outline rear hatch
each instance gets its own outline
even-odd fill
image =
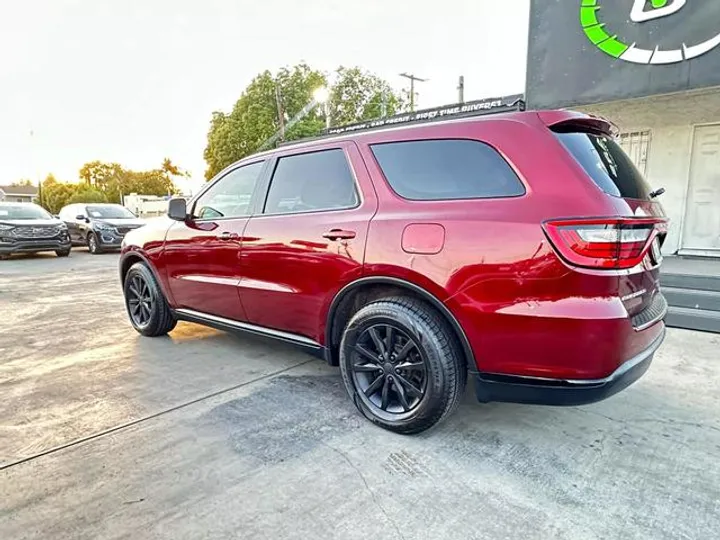
[[[583,169],[598,188],[598,196],[614,197],[617,216],[582,219],[549,226],[559,240],[571,245],[572,257],[584,267],[616,269],[619,275],[619,294],[637,329],[641,329],[655,322],[664,315],[667,306],[659,290],[659,271],[662,260],[661,249],[667,233],[667,220],[663,209],[657,198],[660,194],[652,189],[636,166],[609,132],[609,125],[596,120],[585,123],[575,120],[550,126],[555,136]]]

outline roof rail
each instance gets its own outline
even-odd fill
[[[296,144],[302,142],[323,139],[343,134],[358,132],[364,132],[393,126],[421,124],[451,119],[480,116],[525,110],[524,94],[516,94],[509,96],[479,100],[420,110],[336,127],[324,130],[320,136],[288,141],[280,143],[278,147]]]

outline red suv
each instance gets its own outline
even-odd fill
[[[416,433],[433,426],[456,408],[470,373],[479,400],[574,406],[601,400],[627,387],[645,373],[664,337],[667,306],[657,284],[667,223],[656,196],[612,136],[609,122],[572,111],[513,112],[343,132],[283,147],[245,159],[227,168],[190,201],[171,200],[168,218],[127,234],[119,267],[132,326],[146,337],[169,333],[179,320],[263,335],[293,343],[339,367],[348,392],[359,410],[372,422],[399,433]]]

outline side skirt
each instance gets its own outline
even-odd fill
[[[328,350],[317,342],[304,336],[237,321],[209,314],[187,309],[178,309],[173,311],[174,316],[179,320],[191,322],[230,332],[256,335],[291,344],[311,355],[327,361]]]

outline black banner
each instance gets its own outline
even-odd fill
[[[400,124],[405,124],[417,122],[422,122],[467,116],[476,116],[486,114],[518,110],[524,110],[524,103],[522,94],[508,96],[467,102],[460,104],[451,105],[421,110],[363,122],[330,128],[323,133],[328,134],[339,134]]]

